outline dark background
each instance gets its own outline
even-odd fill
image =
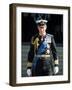
[[[53,14],[40,14],[41,15],[45,15],[46,16],[48,21],[47,26],[47,33],[54,35],[55,42],[60,44],[61,43],[62,45],[63,41],[63,15]],[[22,27],[22,43],[26,42],[30,42],[32,36],[33,36],[38,33],[37,27],[35,22],[36,18],[39,14],[36,13],[22,13],[22,18],[21,16],[22,20],[22,25],[21,23]]]

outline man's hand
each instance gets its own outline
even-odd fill
[[[56,66],[54,68],[54,74],[57,74],[59,72],[59,68],[60,67]]]
[[[32,74],[31,69],[27,69],[27,75],[30,77]]]

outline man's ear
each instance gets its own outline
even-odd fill
[[[46,24],[46,28],[47,30],[47,26]]]

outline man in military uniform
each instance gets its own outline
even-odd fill
[[[30,50],[28,54],[28,58],[27,69],[27,76],[45,76],[57,74],[59,71],[59,62],[57,54],[56,47],[53,35],[49,34],[46,33],[47,25],[46,26],[47,20],[45,20],[41,18],[37,20],[36,21],[37,26],[39,33],[40,34],[38,34],[33,37],[32,38],[30,48]]]

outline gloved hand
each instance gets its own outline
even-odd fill
[[[27,69],[27,75],[30,77],[32,74],[31,69]]]
[[[56,66],[54,68],[54,74],[57,74],[59,72],[59,68],[60,67]]]

